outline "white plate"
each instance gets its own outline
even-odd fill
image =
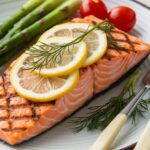
[[[77,134],[74,134],[70,128],[72,127],[68,122],[70,121],[73,116],[51,129],[47,131],[43,134],[37,137],[17,146],[12,147],[2,142],[0,142],[0,150],[14,150],[12,149],[21,150],[74,150],[87,150],[97,137],[101,131],[89,132],[85,130]],[[150,23],[149,25],[150,17],[150,11],[146,8],[132,1],[126,0],[118,0],[120,1],[112,0],[105,0],[109,8],[111,8],[118,5],[126,5],[131,7],[136,11],[137,15],[137,24],[135,28],[131,33],[150,43]],[[113,146],[112,149],[119,149],[127,146],[137,141],[143,130],[147,122],[150,117],[150,113],[146,113],[144,119],[139,119],[138,124],[134,125],[132,125],[130,121],[127,123],[118,137]],[[27,0],[0,0],[0,21],[2,21],[6,19],[10,14],[18,8],[22,7],[20,6]],[[74,116],[79,116],[84,115],[87,111],[87,107],[92,106],[98,105],[104,102],[104,101],[117,94],[125,83],[127,81],[123,81],[119,86],[114,88],[115,89],[110,90],[105,94],[92,101],[89,105],[86,106],[75,114]],[[144,75],[146,71],[150,68],[150,58],[146,60],[144,64],[142,64],[140,68],[142,69]],[[141,82],[142,78],[139,81],[138,87],[142,86]],[[150,96],[150,93],[147,93],[147,97]]]

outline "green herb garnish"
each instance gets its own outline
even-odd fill
[[[136,94],[135,89],[134,91],[136,81],[137,81],[141,73],[140,71],[136,71],[124,87],[120,94],[118,96],[114,97],[111,98],[106,104],[89,108],[90,112],[88,112],[87,116],[83,117],[78,117],[71,121],[71,122],[75,124],[75,127],[73,128],[75,132],[79,132],[85,128],[86,128],[89,130],[100,129],[104,129],[116,116],[131,100]],[[147,110],[148,112],[148,104],[150,104],[150,99],[146,99],[148,100],[144,100],[139,103],[131,115],[131,119],[135,122],[138,115],[139,116],[144,117],[144,114]]]
[[[112,29],[114,29],[115,28],[113,24],[106,20],[102,21],[99,23],[95,24],[94,23],[92,28],[88,28],[86,31],[82,32],[82,34],[81,35],[70,42],[64,44],[60,44],[54,43],[56,44],[51,44],[41,43],[40,45],[36,45],[30,48],[26,53],[30,54],[31,56],[35,58],[34,60],[33,58],[30,64],[31,68],[34,70],[38,69],[39,70],[43,68],[43,67],[47,67],[48,65],[52,65],[54,66],[59,63],[61,63],[62,57],[65,51],[68,51],[69,53],[70,48],[84,40],[85,37],[91,32],[97,29],[97,30],[101,30],[105,32],[107,34],[107,38],[109,45],[112,45],[118,49],[123,50],[123,48],[118,45],[116,40],[114,40],[111,34]]]
[[[139,103],[136,108],[132,113],[131,116],[132,118],[132,122],[135,123],[136,123],[136,117],[139,116],[144,118],[144,112],[145,114],[148,110],[149,111],[148,107],[150,103],[150,99],[142,99]]]

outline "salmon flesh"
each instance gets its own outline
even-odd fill
[[[118,43],[120,45],[126,49],[126,51],[122,51],[113,47],[108,47],[107,51],[104,57],[94,64],[89,67],[80,70],[80,78],[78,83],[69,93],[64,96],[53,102],[39,103],[32,102],[19,96],[15,91],[13,87],[10,82],[10,72],[12,65],[5,71],[4,75],[0,77],[0,139],[12,145],[20,143],[33,137],[37,135],[61,121],[83,105],[97,93],[99,93],[106,89],[120,78],[143,59],[150,54],[150,46],[137,38],[115,28],[112,32],[113,37]],[[75,22],[90,23],[94,22],[98,23],[100,20],[93,16],[89,16],[84,19],[77,18],[72,21]]]

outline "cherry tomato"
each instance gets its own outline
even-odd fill
[[[116,27],[124,31],[129,32],[134,26],[136,22],[136,14],[134,10],[128,7],[122,6],[118,6],[120,7],[116,7],[111,10],[108,14],[108,17],[109,21],[115,25],[116,25]]]
[[[103,1],[101,0],[85,0],[82,4],[80,8],[80,13],[82,18],[83,17],[90,15],[93,15],[101,19],[105,19],[107,16],[107,8]]]

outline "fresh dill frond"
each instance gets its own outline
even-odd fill
[[[135,110],[134,108],[134,111],[131,113],[130,118],[132,119],[132,123],[136,123],[137,116],[144,117],[144,114],[148,111],[149,111],[148,107],[150,103],[150,99],[142,99],[137,106]]]
[[[46,66],[51,65],[55,66],[60,63],[61,63],[62,58],[65,51],[70,51],[70,49],[74,47],[74,45],[78,44],[79,43],[84,40],[85,37],[91,32],[97,29],[97,30],[101,30],[105,32],[107,36],[108,43],[111,45],[115,46],[115,47],[120,49],[121,51],[121,48],[113,38],[111,34],[112,29],[114,29],[115,28],[113,24],[111,24],[108,20],[104,20],[104,21],[99,22],[101,23],[94,24],[90,26],[83,32],[81,32],[81,35],[74,39],[70,42],[62,44],[54,43],[48,44],[41,42],[41,44],[36,45],[27,50],[27,52],[26,53],[30,55],[32,57],[34,57],[34,60],[33,58],[31,64],[30,62],[31,69],[36,70],[40,70],[44,67],[48,67]]]
[[[32,67],[28,69],[31,69],[36,70],[36,69],[40,70],[44,67],[48,67],[48,65],[51,66],[57,66],[55,65],[60,64],[64,53],[65,52],[67,51],[70,55],[71,54],[70,50],[74,45],[69,44],[71,43],[59,45],[55,44],[57,43],[52,43],[48,45],[48,44],[41,42],[39,44],[32,47],[28,50],[25,52],[30,55],[33,59],[32,58],[29,64],[29,67]]]
[[[86,116],[74,118],[75,119],[70,122],[76,126],[72,129],[76,132],[79,132],[83,130],[85,127],[88,130],[100,129],[100,130],[105,128],[116,116],[132,99],[136,94],[135,90],[134,90],[136,83],[136,82],[141,74],[141,71],[136,71],[131,77],[119,95],[115,97],[113,97],[106,103],[104,105],[96,106],[88,108],[89,111]],[[134,123],[137,117],[137,116],[144,117],[144,114],[147,110],[148,112],[148,106],[150,103],[150,99],[148,100],[144,100],[139,103],[133,112],[130,116]]]
[[[107,41],[109,46],[112,47],[112,46],[116,48],[117,50],[126,51],[126,48],[119,45],[115,39],[113,38],[111,33],[109,33],[111,32],[107,33]]]

